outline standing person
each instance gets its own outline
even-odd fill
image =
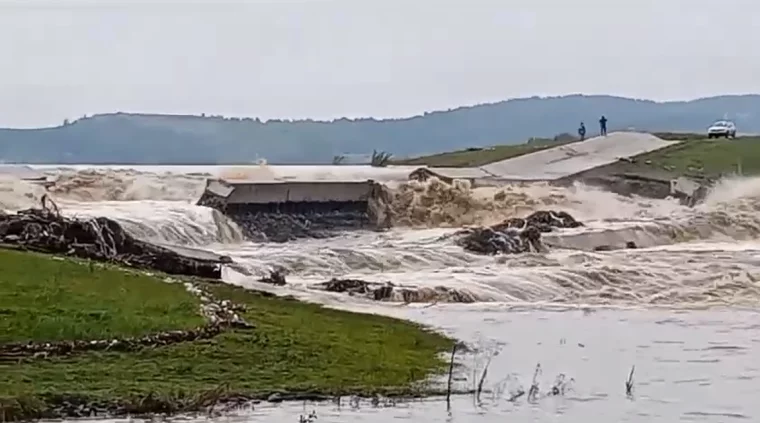
[[[578,130],[578,134],[581,141],[585,140],[586,130],[585,126],[583,122],[581,122]]]
[[[600,127],[600,132],[601,136],[606,136],[607,134],[607,118],[603,115],[602,115],[599,121]]]

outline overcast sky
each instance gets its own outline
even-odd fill
[[[0,126],[26,127],[58,124],[65,118],[116,111],[163,113],[220,114],[234,116],[328,119],[343,116],[408,116],[428,111],[524,96],[576,93],[601,93],[659,100],[686,99],[720,94],[760,92],[760,7],[759,0],[302,0],[188,2],[122,0],[0,0]]]

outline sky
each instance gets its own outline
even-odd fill
[[[760,92],[760,24],[760,0],[274,0],[266,1],[0,0],[0,127],[51,126],[86,115],[115,112],[194,114],[280,118],[398,117],[518,97],[572,94],[609,94],[657,100],[683,100],[715,95]]]

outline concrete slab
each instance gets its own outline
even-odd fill
[[[550,181],[566,177],[598,167],[613,163],[621,158],[627,158],[654,151],[679,143],[681,141],[665,141],[651,134],[631,132],[614,132],[605,137],[597,137],[584,141],[552,148],[512,158],[482,166],[481,169],[501,179],[528,181]]]
[[[367,202],[372,194],[376,183],[370,180],[356,181],[278,181],[215,180],[210,179],[207,183],[205,196],[210,195],[214,197],[224,198],[225,204],[259,204],[331,202]],[[200,198],[199,203],[204,203],[206,199]]]
[[[447,167],[422,167],[414,171],[417,172],[426,172],[433,176],[446,179],[479,179],[492,177],[492,175],[480,168],[474,167],[459,168]]]
[[[476,167],[460,168],[422,167],[421,167],[413,172],[409,176],[410,180],[426,181],[433,177],[450,184],[455,180],[468,181],[472,187],[495,186],[501,185],[500,181],[488,173],[481,169]]]

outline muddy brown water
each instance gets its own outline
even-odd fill
[[[340,308],[381,313],[425,323],[467,342],[476,351],[459,357],[456,388],[475,388],[485,362],[492,357],[480,403],[471,396],[454,396],[450,414],[443,399],[387,404],[366,402],[261,404],[215,417],[210,421],[293,422],[315,411],[318,422],[385,422],[394,420],[421,422],[583,421],[588,422],[758,421],[760,414],[758,371],[760,275],[760,179],[738,179],[721,182],[702,205],[690,210],[673,201],[627,198],[580,185],[570,187],[518,186],[497,190],[413,183],[401,188],[396,207],[400,224],[414,226],[379,234],[356,233],[328,240],[310,240],[284,245],[242,243],[239,228],[211,210],[191,205],[203,184],[203,177],[142,171],[105,169],[96,172],[77,170],[56,171],[62,177],[54,197],[66,214],[86,217],[104,215],[120,221],[134,235],[147,240],[232,255],[236,263],[224,270],[227,282],[286,294]],[[486,224],[502,218],[547,208],[565,210],[588,226],[551,235],[554,248],[550,253],[486,258],[463,251],[443,236],[466,224]],[[334,277],[352,277],[396,283],[414,289],[442,286],[469,292],[477,301],[473,304],[444,304],[431,297],[428,304],[378,304],[345,296],[314,291],[310,285]],[[8,178],[0,180],[0,208],[25,208],[39,199],[39,188]],[[287,288],[262,287],[255,280],[276,266],[289,270]],[[508,401],[518,390],[529,390],[537,363],[541,363],[538,400],[529,402],[526,396]],[[643,249],[593,252],[596,245],[620,243],[632,239]],[[566,380],[564,395],[545,396],[561,373]],[[635,365],[633,396],[626,395],[624,382]],[[182,416],[177,420],[210,420],[206,417]]]

